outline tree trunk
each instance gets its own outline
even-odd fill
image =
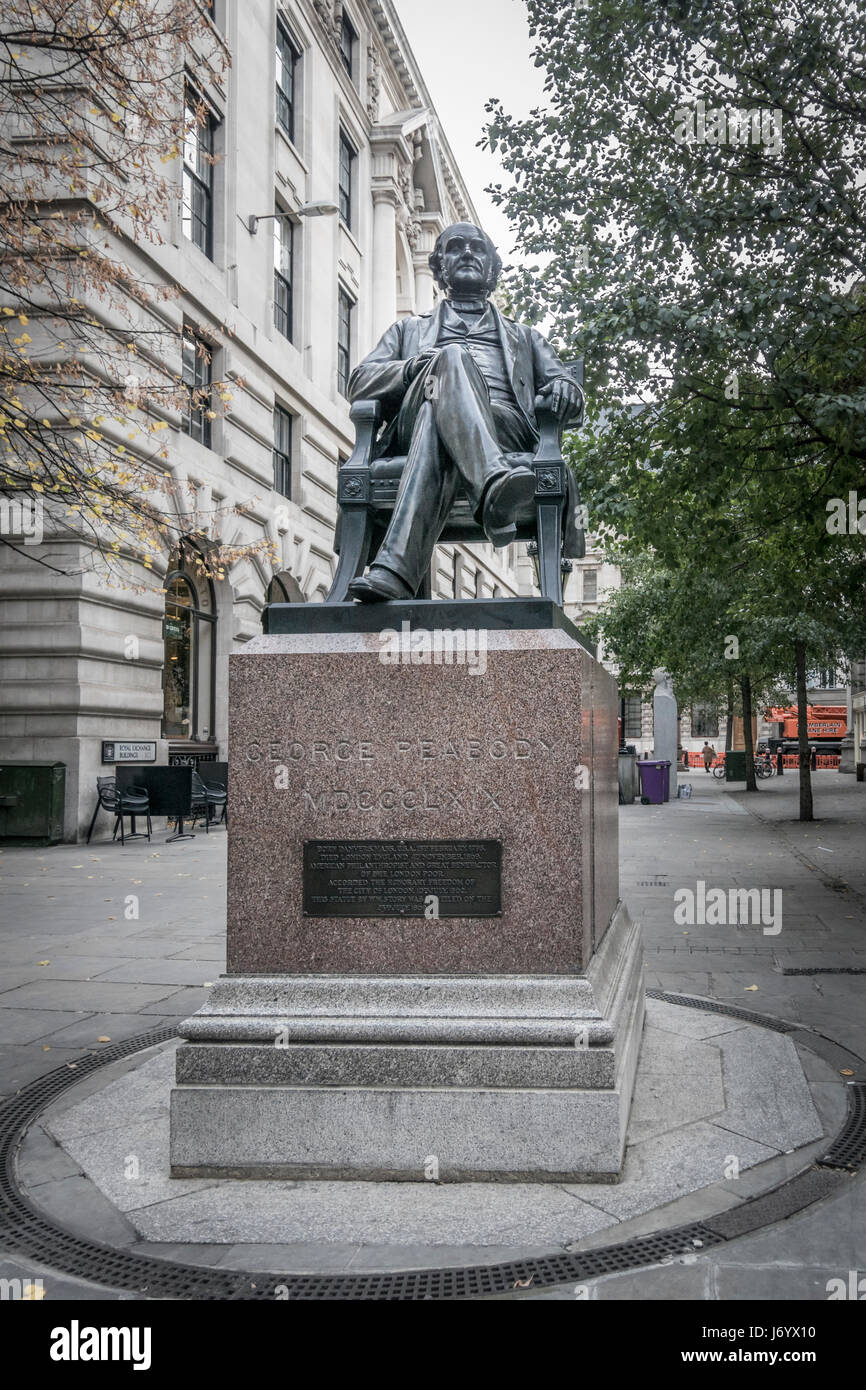
[[[801,641],[796,641],[795,648],[796,688],[798,715],[798,749],[800,804],[800,821],[813,821],[813,802],[808,731],[806,666],[805,644]]]
[[[734,687],[733,676],[729,674],[727,684],[726,723],[725,752],[731,751],[733,740],[734,696]]]
[[[740,680],[742,701],[746,763],[746,791],[757,791],[757,784],[754,760],[754,748],[752,732],[752,695],[750,678],[746,673]]]

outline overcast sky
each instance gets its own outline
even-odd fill
[[[486,228],[507,259],[511,257],[512,243],[506,218],[484,193],[485,186],[505,179],[497,158],[476,148],[485,124],[485,103],[492,96],[500,98],[511,115],[523,116],[543,101],[543,71],[534,67],[530,57],[531,45],[523,0],[393,0],[476,208]]]

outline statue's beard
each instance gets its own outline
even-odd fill
[[[455,307],[468,308],[482,308],[487,304],[487,288],[478,281],[456,285],[452,282],[447,287],[447,295],[450,303]]]

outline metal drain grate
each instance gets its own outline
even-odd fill
[[[303,1301],[427,1301],[494,1297],[515,1291],[589,1281],[618,1272],[666,1262],[722,1243],[729,1238],[722,1218],[699,1222],[605,1247],[494,1265],[347,1275],[262,1274],[176,1263],[91,1242],[55,1226],[18,1189],[14,1174],[14,1156],[24,1131],[56,1097],[99,1068],[176,1037],[174,1028],[162,1027],[80,1058],[73,1069],[65,1065],[34,1081],[0,1107],[0,1238],[8,1249],[44,1266],[105,1287],[155,1299],[235,1301],[289,1299]],[[863,1160],[866,1137],[866,1087],[849,1087],[852,1104],[847,1126],[820,1164],[851,1167]],[[781,1031],[792,1031],[788,1025],[749,1012],[683,996],[648,990],[649,996],[680,1005],[733,1015]],[[816,1196],[810,1191],[793,1209],[809,1204]],[[781,1198],[788,1183],[774,1190]]]
[[[779,1033],[792,1033],[802,1026],[732,1005],[723,1004],[713,1000],[648,989],[645,997],[680,1006],[742,1019],[746,1021]]]
[[[847,975],[866,975],[866,967],[782,967],[780,973],[785,976]]]
[[[826,1167],[856,1169],[866,1160],[866,1085],[859,1083],[848,1085],[848,1115],[844,1126],[825,1155],[816,1160],[819,1165]]]

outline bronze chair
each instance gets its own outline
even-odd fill
[[[350,414],[356,429],[355,450],[338,473],[338,499],[340,516],[335,544],[340,559],[326,604],[348,602],[348,585],[364,572],[384,538],[407,457],[376,457],[376,441],[381,420],[380,402],[360,399],[352,405]],[[535,455],[507,454],[509,462],[534,468],[536,476],[535,504],[530,514],[518,516],[515,540],[530,542],[531,553],[536,554],[541,595],[562,605],[562,573],[571,571],[570,559],[563,558],[563,535],[568,492],[567,466],[562,455],[562,430],[556,417],[542,405],[536,406],[536,415],[540,437]],[[488,538],[473,516],[467,498],[461,488],[439,538],[440,543],[486,543]],[[577,523],[577,542],[571,559],[585,556],[584,528]],[[578,384],[583,385],[583,361],[567,365]],[[430,577],[428,573],[418,596],[430,599]]]

